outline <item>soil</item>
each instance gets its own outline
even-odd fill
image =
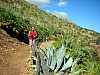
[[[0,75],[34,75],[33,72],[33,70],[31,66],[32,65],[31,54],[31,50],[29,46],[21,42],[17,42],[19,41],[11,37],[7,34],[6,33],[6,32],[0,29]]]

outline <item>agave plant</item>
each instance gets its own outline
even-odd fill
[[[50,46],[47,50],[47,55],[48,67],[55,73],[64,72],[68,72],[69,71],[71,72],[66,74],[73,75],[78,75],[80,71],[79,69],[79,71],[75,71],[75,65],[79,59],[73,60],[72,56],[71,58],[69,54],[65,55],[64,49],[65,49],[64,45],[61,45],[63,46],[56,51],[54,48],[50,48]],[[54,52],[55,51],[57,52]]]
[[[40,66],[42,73],[41,71],[39,75],[49,75],[47,74],[54,75],[55,74],[60,75],[67,75],[65,74],[70,75],[79,75],[79,74],[81,70],[76,71],[75,69],[76,67],[75,66],[77,62],[79,59],[75,59],[75,60],[69,55],[71,54],[66,54],[65,56],[65,48],[63,44],[61,47],[62,48],[56,49],[53,47],[49,47],[51,46],[47,44],[48,46],[48,48],[44,50],[41,50],[40,48],[38,56],[39,58],[38,57],[39,62],[38,66]],[[38,67],[37,69],[39,69]],[[53,74],[51,74],[52,72]],[[62,73],[64,74],[61,74]]]

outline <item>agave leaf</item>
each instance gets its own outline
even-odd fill
[[[58,51],[56,55],[57,57],[57,66],[55,70],[56,73],[60,67],[62,63],[64,58],[64,53],[65,55],[64,50],[64,45],[62,45],[62,46]]]
[[[79,58],[75,59],[73,63],[71,68],[71,72],[73,72],[75,68],[75,64],[77,63],[79,59],[77,59]]]
[[[48,47],[47,54],[47,59],[48,57],[47,62],[48,66],[52,65],[51,64],[52,59],[53,55],[53,49],[49,48]]]
[[[66,63],[66,59],[70,58],[69,57],[69,53],[68,55],[64,56],[64,65]]]
[[[66,64],[64,64],[61,70],[62,71],[67,69],[72,66],[73,61],[72,57],[70,57]]]
[[[68,59],[70,55],[68,54],[64,57],[67,59]]]
[[[72,67],[76,64],[79,59],[77,59],[79,58],[75,59],[72,65]]]
[[[56,56],[53,56],[52,59],[50,67],[50,69],[54,70],[57,62]]]
[[[57,59],[55,54],[54,53],[54,48],[51,49],[53,49],[52,60],[51,58],[51,63],[49,67],[49,69],[50,67],[53,71],[56,65]]]
[[[45,51],[47,50],[45,49],[39,49],[40,53],[42,54],[45,59],[47,59],[47,56]]]
[[[64,65],[66,62],[66,58],[64,56]]]

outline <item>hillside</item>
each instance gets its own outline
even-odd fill
[[[35,5],[32,5],[28,3],[23,0],[18,1],[16,0],[9,0],[11,1],[5,0],[1,0],[0,3],[0,21],[4,22],[1,24],[11,25],[13,28],[13,30],[18,30],[19,32],[23,30],[25,31],[26,30],[27,32],[32,25],[34,26],[34,24],[39,34],[39,37],[40,39],[46,36],[54,35],[58,35],[62,33],[65,34],[69,33],[67,34],[73,33],[71,34],[78,35],[78,33],[81,37],[85,37],[89,40],[90,38],[94,40],[98,38],[95,37],[100,36],[100,34],[95,32],[96,31],[91,31],[87,29],[82,28],[73,23],[66,20],[65,20],[58,18],[55,16],[45,12],[46,11],[44,11],[40,9]]]
[[[30,54],[31,49],[26,45],[25,44],[21,44],[21,42],[16,43],[16,39],[13,38],[8,35],[4,30],[0,29],[0,75],[32,75],[33,71],[32,73],[32,68],[31,67],[32,61],[30,60],[31,58],[31,52]]]
[[[40,42],[45,42],[47,36],[49,41],[56,41],[53,44],[54,47],[58,48],[60,47],[62,43],[64,43],[66,48],[66,52],[70,53],[73,58],[77,58],[78,57],[81,59],[78,64],[78,69],[82,69],[86,72],[84,72],[80,75],[99,75],[100,73],[100,37],[100,33],[96,32],[95,31],[83,28],[74,23],[64,19],[59,18],[53,15],[42,10],[37,6],[32,4],[30,4],[24,0],[0,0],[0,26],[1,30],[0,28],[0,54],[1,53],[5,53],[3,55],[1,54],[0,57],[0,58],[2,62],[0,62],[1,66],[0,70],[1,74],[0,75],[2,75],[3,72],[4,74],[5,75],[7,74],[4,73],[9,73],[8,75],[11,75],[10,72],[12,68],[13,70],[14,67],[16,71],[22,71],[16,68],[20,68],[23,64],[24,65],[26,66],[24,62],[24,58],[25,60],[30,56],[28,47],[26,44],[22,45],[20,44],[16,45],[16,41],[17,39],[20,41],[28,44],[28,40],[27,35],[28,32],[32,26],[36,26],[35,27],[38,33],[37,43],[39,46]],[[20,63],[21,60],[22,62],[19,66],[13,67],[12,66],[16,64]],[[15,62],[16,59],[19,62]],[[6,65],[5,61],[8,64]],[[24,35],[21,34],[25,33],[24,34]],[[24,53],[24,54],[22,53],[23,51]],[[7,66],[5,67],[4,67],[5,65]],[[12,67],[11,68],[10,70],[9,68]],[[6,69],[9,69],[8,71]],[[7,32],[8,34],[5,33]],[[7,50],[7,55],[6,53]],[[7,65],[10,65],[10,67],[9,66]],[[3,68],[4,68],[4,70],[2,69]],[[20,74],[15,74],[18,75]],[[4,62],[3,60],[4,58]],[[3,64],[4,66],[2,66]],[[25,68],[24,66],[23,68]],[[3,32],[2,30],[3,29]],[[16,57],[17,56],[19,57]],[[5,72],[6,71],[8,72]]]

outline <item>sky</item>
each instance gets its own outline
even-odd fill
[[[89,29],[94,30],[98,32],[100,32],[100,24],[99,26],[100,22],[100,0],[26,0],[34,4],[36,4],[42,9],[59,17],[59,16],[65,18],[66,18],[71,21],[78,25],[79,26]]]

